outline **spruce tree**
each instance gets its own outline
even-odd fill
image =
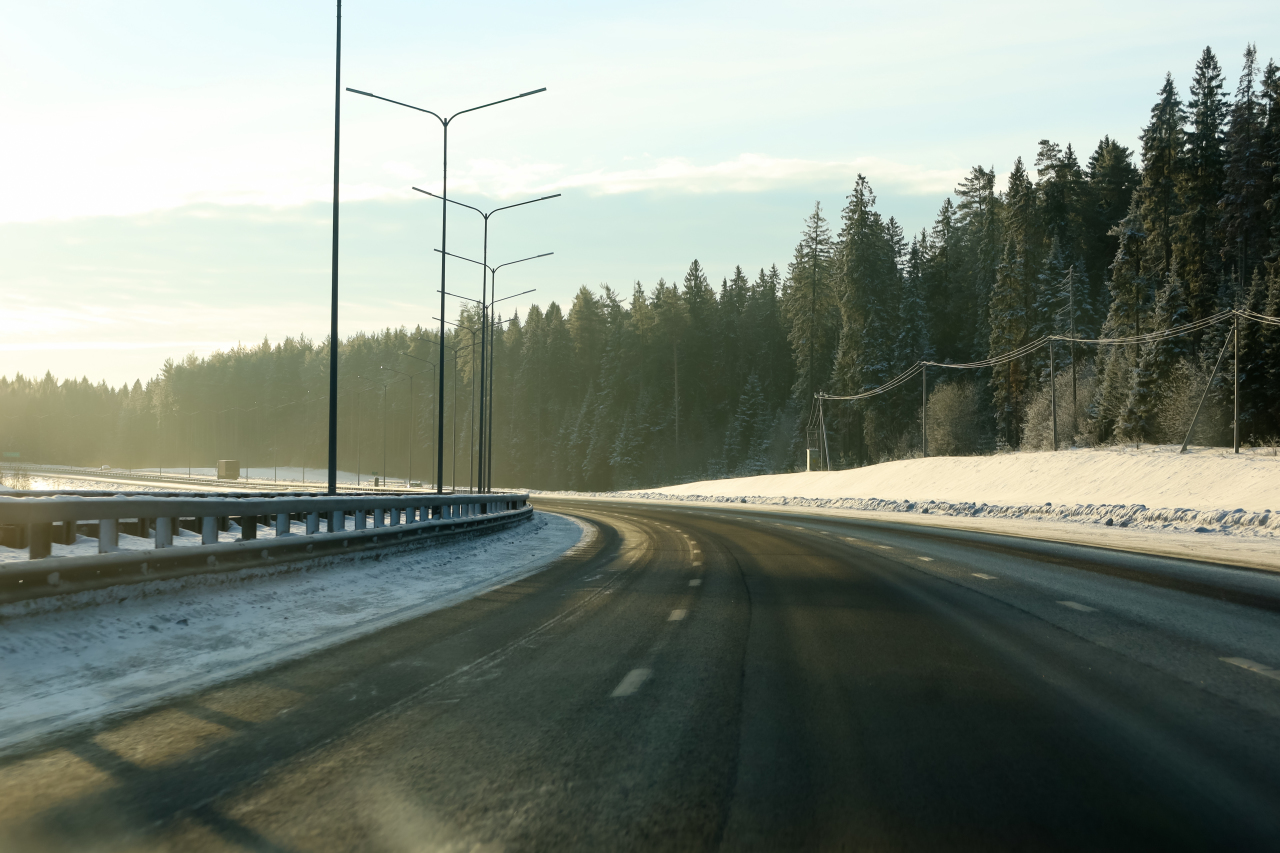
[[[1028,308],[1030,293],[1023,259],[1017,250],[1015,238],[1011,236],[1006,243],[1003,259],[996,272],[996,280],[991,295],[989,357],[1000,356],[1029,342],[1031,329]],[[992,368],[993,399],[997,416],[997,430],[1011,446],[1016,446],[1020,429],[1019,419],[1027,389],[1025,364],[1020,360]]]
[[[974,168],[956,189],[956,225],[960,233],[962,257],[952,268],[957,270],[961,282],[957,308],[951,321],[958,326],[963,349],[948,357],[958,361],[976,360],[987,353],[989,340],[989,297],[1005,242],[1002,211],[1003,203],[995,191],[995,171],[978,166]]]
[[[1206,47],[1197,63],[1190,89],[1191,96],[1187,109],[1190,125],[1186,133],[1186,150],[1178,185],[1183,211],[1178,219],[1175,236],[1175,259],[1187,288],[1187,298],[1194,318],[1211,315],[1221,267],[1219,249],[1222,244],[1221,217],[1218,205],[1221,198],[1225,172],[1224,129],[1229,106],[1222,94],[1223,80],[1219,64],[1210,48]]]
[[[1181,171],[1184,145],[1183,128],[1185,115],[1171,75],[1167,74],[1157,102],[1152,108],[1149,122],[1142,134],[1142,180],[1135,193],[1135,201],[1145,234],[1143,263],[1147,274],[1152,280],[1163,281],[1172,267],[1173,251],[1173,229],[1181,210],[1177,188]]]
[[[787,279],[782,298],[782,307],[795,364],[795,382],[793,391],[802,411],[807,412],[815,394],[824,388],[831,372],[839,326],[839,313],[833,285],[833,246],[828,224],[822,215],[820,203],[816,205],[806,221],[804,234],[796,247],[793,261],[788,265]]]
[[[1265,204],[1274,189],[1267,185],[1267,168],[1264,164],[1263,134],[1266,124],[1263,102],[1257,90],[1258,73],[1255,46],[1249,45],[1245,51],[1243,68],[1232,107],[1226,139],[1226,166],[1222,201],[1224,240],[1222,255],[1225,265],[1234,272],[1233,280],[1239,284],[1231,301],[1238,304],[1244,297],[1244,289],[1253,279],[1255,270],[1269,250],[1269,219]]]
[[[1091,287],[1087,294],[1090,302],[1096,304],[1102,302],[1102,292],[1097,289],[1107,277],[1106,271],[1113,259],[1118,248],[1118,242],[1110,232],[1129,211],[1133,194],[1141,179],[1141,173],[1133,163],[1131,150],[1105,135],[1089,159],[1086,172],[1091,203],[1087,211],[1084,265],[1076,269],[1076,273],[1089,282]],[[1089,315],[1089,329],[1096,330],[1102,318]]]

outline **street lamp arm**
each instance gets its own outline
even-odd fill
[[[514,298],[531,293],[535,292],[536,288],[534,289],[526,290],[526,291],[502,298],[502,299],[495,300],[490,304],[496,304],[499,302]]]
[[[546,91],[546,86],[538,89],[530,91],[489,103],[459,111],[451,116],[448,120],[444,120],[446,124],[458,116],[492,106],[537,94]]]
[[[509,209],[533,203],[551,199],[561,197],[560,193],[555,194],[528,200],[498,208],[491,211],[489,215],[500,211]]]
[[[503,267],[531,260],[553,255],[554,251],[541,254],[504,263],[493,268],[493,272],[495,272]]]
[[[453,322],[454,321],[443,320],[443,322],[461,329],[468,331],[474,335],[476,330],[468,326]],[[432,320],[441,321],[441,318],[432,317]]]
[[[439,249],[434,249],[435,253],[440,253],[450,257],[466,261],[477,265],[486,266],[483,262],[468,258],[445,251],[443,252]],[[492,273],[493,268],[489,268]]]
[[[452,205],[457,205],[461,207],[466,207],[467,210],[474,210],[486,219],[490,216],[478,207],[474,207],[456,199],[447,199],[443,196],[439,196],[434,193],[419,187],[410,187],[410,190],[416,190],[420,192],[425,196],[430,196],[441,201],[447,201]]]
[[[480,300],[476,300],[472,298],[459,295],[446,291],[436,291],[455,298],[463,299],[477,304],[485,304]]]
[[[474,207],[456,199],[447,199],[443,196],[439,196],[434,193],[419,187],[410,187],[410,190],[416,190],[420,192],[425,196],[430,196],[441,201],[447,201],[452,205],[457,205],[461,207],[466,207],[467,210],[474,210],[486,219],[490,216],[478,207]]]
[[[354,89],[347,87],[347,91],[398,105],[429,114],[435,117],[443,123],[448,123],[441,116],[433,111],[418,107],[363,91]]]

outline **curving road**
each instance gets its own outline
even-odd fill
[[[1280,671],[1280,593],[1280,575],[968,532],[760,510],[541,498],[538,506],[591,521],[599,533],[592,545],[533,576],[460,605],[0,764],[0,850],[694,850],[1131,850],[1280,849]]]

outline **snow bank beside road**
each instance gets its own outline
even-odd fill
[[[618,496],[667,500],[726,502],[878,512],[902,512],[990,518],[1071,521],[1123,527],[1241,534],[1268,537],[1280,536],[1280,459],[1265,451],[1237,455],[1214,449],[1179,455],[1176,447],[1154,447],[1141,450],[1110,448],[1037,453],[1014,453],[983,457],[939,457],[898,461],[842,471],[773,475],[697,482],[644,491],[614,493]]]
[[[842,471],[763,476],[693,483],[651,490],[668,495],[741,496],[884,499],[913,501],[974,502],[1007,506],[1041,504],[1101,504],[1183,508],[1206,511],[1241,508],[1254,513],[1280,508],[1280,458],[1256,453],[1238,455],[1213,451],[1179,455],[1176,447],[1158,447],[1139,451],[1117,448],[1064,450],[1057,452],[1003,454],[994,456],[910,459]]]
[[[562,516],[536,512],[534,520],[514,529],[390,555],[317,559],[308,569],[287,571],[259,569],[126,586],[0,606],[0,672],[5,680],[0,699],[0,752],[63,729],[142,707],[299,656],[469,598],[532,572],[572,547],[585,544],[588,529]]]

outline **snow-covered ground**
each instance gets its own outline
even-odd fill
[[[1220,449],[1201,449],[1181,455],[1175,445],[1136,449],[1119,447],[973,457],[939,457],[898,461],[849,470],[761,476],[696,482],[642,491],[610,493],[606,496],[656,500],[732,503],[859,514],[877,513],[929,523],[1005,532],[1167,552],[1181,548],[1199,556],[1279,568],[1280,508],[1280,460],[1269,447],[1236,454]],[[1155,549],[1153,536],[1159,536],[1163,546]]]
[[[1098,504],[1185,508],[1202,511],[1242,508],[1251,514],[1280,508],[1280,459],[1269,450],[1238,455],[1218,450],[1179,455],[1177,446],[1136,449],[1122,448],[1082,449],[1035,453],[1012,453],[990,456],[940,457],[905,460],[841,471],[762,476],[691,483],[650,490],[671,495],[799,497],[822,499],[850,498],[987,503],[991,505]]]
[[[0,606],[0,753],[59,731],[137,709],[305,654],[466,599],[530,573],[568,550],[586,546],[591,529],[567,518],[540,512],[527,524],[505,531],[384,556],[322,558],[292,567],[261,569],[132,585]]]

